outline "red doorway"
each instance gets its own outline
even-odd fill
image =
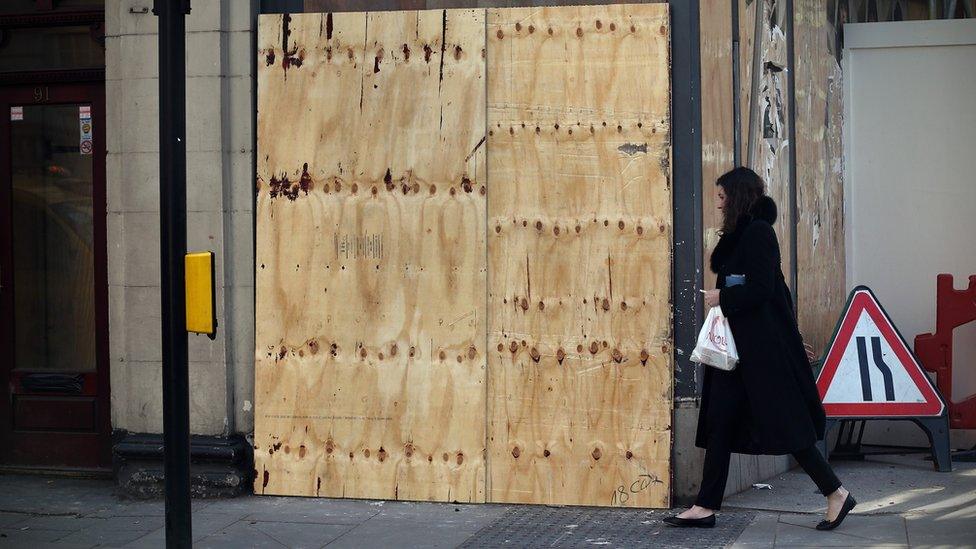
[[[105,103],[104,0],[12,0],[0,6],[0,349],[4,350],[0,364],[0,468],[44,470],[106,470],[111,463],[108,343],[105,170]]]
[[[0,465],[8,467],[106,469],[111,463],[108,337],[104,111],[104,82],[52,83],[39,78],[37,83],[0,85],[0,347],[6,351],[0,365]]]

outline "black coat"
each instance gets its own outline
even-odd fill
[[[749,215],[739,221],[735,231],[722,237],[711,258],[712,270],[716,273],[722,311],[728,319],[740,359],[735,371],[725,372],[704,365],[703,389],[696,442],[697,447],[707,448],[718,427],[733,425],[731,450],[736,453],[759,454],[787,454],[810,447],[824,435],[825,415],[793,312],[793,302],[782,272],[779,245],[772,225],[776,219],[776,205],[769,197],[762,197]],[[725,288],[725,277],[731,274],[745,274],[746,284]],[[740,410],[732,420],[724,415],[731,409]],[[748,402],[732,403],[725,399],[744,399]]]

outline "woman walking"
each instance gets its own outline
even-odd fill
[[[713,527],[725,490],[731,453],[792,455],[827,498],[827,517],[816,526],[821,531],[838,527],[856,503],[814,445],[824,436],[825,415],[794,315],[792,299],[781,270],[779,245],[773,227],[777,214],[775,202],[766,195],[764,182],[754,171],[740,166],[718,178],[718,207],[723,213],[722,235],[711,257],[711,270],[717,274],[717,289],[705,292],[706,307],[720,306],[730,325],[740,358],[738,366],[732,372],[705,367],[696,445],[706,449],[700,490],[695,505],[682,513],[665,519],[668,524],[684,527]]]

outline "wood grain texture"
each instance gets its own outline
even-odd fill
[[[739,2],[741,151],[743,164],[755,170],[766,182],[767,192],[780,206],[779,222],[775,226],[780,243],[784,273],[792,272],[790,258],[793,230],[789,218],[789,209],[793,199],[790,193],[789,136],[789,94],[786,67],[785,4],[764,0],[760,36],[755,37],[755,20],[758,1],[734,0]],[[714,183],[718,177],[734,166],[734,108],[732,69],[732,34],[731,3],[721,0],[704,0],[701,4],[702,120],[703,248],[705,265],[709,265],[709,257],[720,235],[722,216],[716,208]],[[760,72],[755,116],[751,127],[753,54],[756,39],[760,40]],[[705,277],[705,287],[713,287],[714,274],[707,270]],[[748,158],[750,135],[755,137],[753,156]]]
[[[258,493],[450,501],[485,501],[486,234],[484,11],[473,10],[261,16],[259,21],[255,452]]]
[[[718,240],[722,222],[721,212],[717,208],[715,182],[721,175],[734,167],[734,115],[732,45],[732,3],[728,0],[702,0],[700,4],[700,43],[702,106],[702,205],[703,244],[705,272],[704,281],[705,287],[714,287],[715,276],[708,268],[711,252]]]
[[[798,207],[797,242],[799,323],[806,340],[819,353],[823,352],[846,300],[844,224],[843,215],[843,153],[841,140],[843,117],[842,73],[834,52],[835,30],[830,22],[833,14],[826,13],[826,6],[818,0],[795,0],[796,66],[797,203]]]
[[[769,0],[757,0],[754,4],[764,1],[760,50],[762,54],[756,102],[755,124],[751,130],[756,137],[754,156],[749,160],[751,167],[765,180],[767,194],[774,199],[779,208],[778,220],[774,226],[779,240],[783,271],[788,285],[792,287],[792,274],[791,251],[794,227],[792,223],[790,210],[794,199],[790,189],[790,159],[789,100],[786,23],[786,3]]]
[[[506,8],[544,6],[572,6],[618,4],[619,0],[370,0],[366,1],[362,0],[304,0],[304,12],[325,12],[360,11],[367,8],[371,11],[396,10],[411,10],[465,8]],[[633,4],[656,3],[667,3],[668,0],[634,0],[627,2]]]
[[[620,5],[607,7],[509,9],[488,11],[489,335],[489,501],[504,502],[662,507],[669,503],[672,390],[670,121],[669,112],[668,14],[666,5]]]
[[[768,0],[734,0],[739,2],[741,147],[742,163],[757,172],[765,181],[767,194],[775,200],[780,209],[778,221],[774,226],[779,241],[787,283],[791,285],[791,252],[793,228],[791,224],[789,210],[793,200],[790,191],[789,130],[789,95],[787,70],[787,43],[785,19],[785,3]],[[754,68],[754,46],[758,39],[760,56],[758,86],[753,106],[752,76]],[[705,224],[706,251],[714,247],[718,236]],[[703,110],[703,130],[716,121],[707,119],[716,117],[716,113]],[[755,18],[761,2],[762,6],[760,35],[756,36]],[[705,210],[704,222],[710,222],[709,211]],[[751,137],[754,141],[751,158],[749,145]],[[731,151],[734,146],[730,138],[728,146]],[[703,208],[711,205],[703,201]],[[703,28],[709,27],[703,21]],[[756,112],[749,115],[754,107]],[[719,217],[717,225],[722,225]]]

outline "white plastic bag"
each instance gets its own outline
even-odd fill
[[[730,327],[727,318],[723,315],[720,307],[716,306],[710,309],[699,335],[696,346],[690,357],[691,361],[711,366],[724,371],[732,371],[737,365],[739,358]]]

